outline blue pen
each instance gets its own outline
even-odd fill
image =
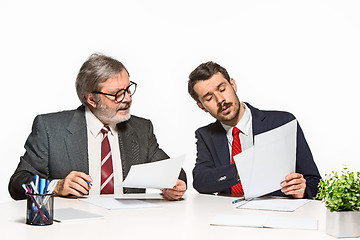
[[[86,181],[88,185],[92,186],[92,183],[88,181]]]
[[[43,192],[46,193],[48,189],[50,182],[50,180],[46,180],[45,186]]]
[[[238,199],[237,199],[233,201],[232,200],[232,204],[234,204],[244,200],[246,198],[243,197]]]
[[[44,194],[45,191],[46,179],[40,178],[39,191],[40,194]]]

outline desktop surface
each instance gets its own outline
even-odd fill
[[[60,223],[56,222],[48,226],[31,226],[25,224],[26,206],[26,201],[12,201],[0,204],[1,214],[0,220],[3,239],[37,239],[41,238],[58,239],[133,239],[226,239],[232,238],[243,239],[302,239],[335,239],[325,233],[325,219],[326,209],[320,201],[311,200],[306,204],[293,212],[287,212],[237,209],[232,202],[235,198],[230,197],[199,194],[185,194],[183,200],[177,201],[155,200],[145,200],[160,206],[155,208],[145,208],[110,210],[76,199],[55,197],[54,209],[67,208],[74,208],[87,211],[105,216],[101,219]],[[209,224],[217,214],[258,215],[264,215],[290,218],[314,218],[318,220],[318,230],[304,230],[245,227],[212,226]]]

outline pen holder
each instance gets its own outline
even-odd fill
[[[51,194],[26,194],[27,196],[27,203],[26,220],[26,224],[33,225],[49,225],[53,224],[53,219],[54,197],[54,193],[49,193]]]

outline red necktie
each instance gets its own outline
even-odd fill
[[[232,153],[231,164],[234,164],[234,156],[242,152],[242,150],[239,135],[240,130],[238,128],[234,127],[232,131],[233,136],[232,149]],[[243,195],[243,190],[241,182],[239,182],[239,183],[231,187],[231,190],[232,194],[237,195]]]
[[[101,183],[100,194],[113,194],[114,192],[114,181],[113,168],[111,150],[109,140],[108,138],[109,126],[105,126],[100,130],[103,134],[103,136],[101,148]]]

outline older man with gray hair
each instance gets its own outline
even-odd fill
[[[34,179],[34,175],[38,175],[42,178],[57,180],[54,192],[60,196],[75,196],[79,197],[87,193],[98,194],[144,193],[146,189],[122,188],[121,183],[128,173],[132,165],[167,159],[168,155],[160,149],[153,131],[152,121],[129,114],[132,101],[132,97],[136,90],[137,84],[129,80],[129,73],[122,63],[115,59],[101,54],[93,54],[83,63],[76,80],[76,90],[82,105],[75,110],[65,111],[40,115],[35,118],[31,132],[25,144],[26,153],[21,157],[17,168],[11,178],[9,184],[10,195],[15,199],[25,199],[25,194],[21,185]],[[186,175],[182,168],[176,185],[171,189],[162,189],[164,197],[169,200],[176,200],[182,197],[186,190]]]

